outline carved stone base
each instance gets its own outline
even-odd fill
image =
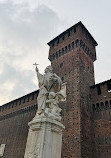
[[[61,154],[62,138],[62,131],[63,131],[65,127],[59,122],[55,120],[53,120],[49,118],[41,118],[37,119],[33,119],[30,123],[29,121],[29,131],[27,141],[26,149],[24,158],[61,158]]]

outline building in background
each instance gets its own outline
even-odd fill
[[[63,135],[62,158],[110,158],[111,152],[111,80],[106,81],[95,85],[94,71],[94,67],[93,63],[96,59],[96,47],[98,44],[89,32],[81,22],[79,22],[73,26],[59,35],[48,43],[49,47],[49,59],[54,70],[57,75],[61,77],[62,81],[67,83],[67,98],[65,103],[61,103],[62,113],[62,122],[66,127]],[[37,97],[39,90],[38,90],[27,95],[12,101],[0,107],[0,144],[5,144],[4,158],[23,158],[27,139],[28,131],[28,122],[31,121],[35,114],[37,109]]]

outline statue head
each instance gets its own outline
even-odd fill
[[[53,68],[49,65],[50,66],[47,66],[44,72],[46,73],[51,72],[52,73],[53,72]]]

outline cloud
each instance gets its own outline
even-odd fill
[[[8,3],[4,3],[0,4],[0,16],[1,22],[0,29],[0,33],[3,33],[1,34],[6,36],[1,38],[3,39],[2,40],[7,37],[7,40],[9,40],[13,42],[14,39],[16,39],[18,43],[22,44],[23,42],[27,44],[28,41],[29,45],[33,44],[37,44],[41,43],[41,39],[44,42],[48,36],[49,38],[52,32],[53,33],[60,22],[58,17],[57,14],[47,7],[48,6],[42,5],[38,6],[38,7],[31,10],[30,9],[26,3],[21,5],[15,5],[11,2],[6,2]],[[50,33],[49,35],[49,31],[50,29]]]
[[[7,1],[3,2],[4,1],[0,2],[0,35],[0,105],[5,103],[11,100],[31,92],[32,91],[37,89],[38,88],[35,82],[37,82],[36,77],[36,75],[32,64],[36,61],[40,64],[39,68],[42,73],[45,66],[49,64],[49,62],[47,58],[48,54],[48,46],[45,44],[54,37],[51,36],[60,29],[61,22],[57,14],[52,10],[45,5],[42,4],[35,7],[30,7],[29,4],[24,1],[24,3],[16,3],[12,1]]]

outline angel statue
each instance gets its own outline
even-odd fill
[[[39,93],[37,98],[38,108],[36,116],[41,116],[46,115],[53,118],[54,119],[59,120],[61,119],[60,114],[61,110],[58,105],[59,102],[64,101],[65,101],[66,96],[62,93],[63,89],[61,78],[54,73],[53,72],[53,68],[51,66],[47,66],[44,72],[46,73],[43,76],[39,71],[36,64],[36,70],[38,81],[39,86],[40,90],[39,88]]]

